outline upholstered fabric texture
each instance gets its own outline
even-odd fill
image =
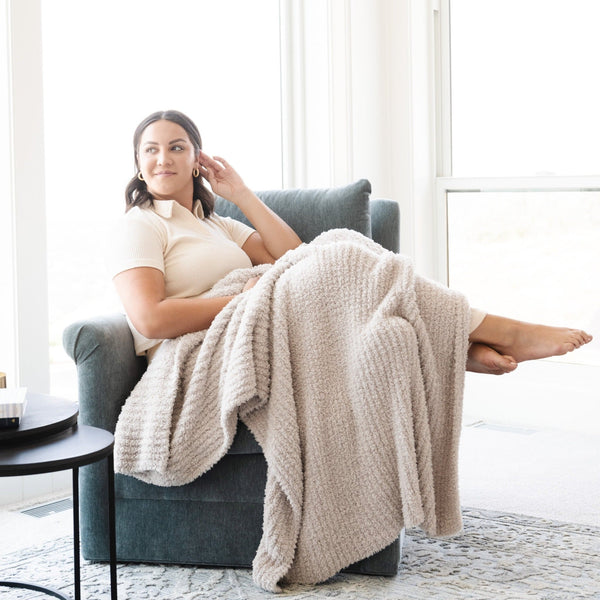
[[[347,228],[357,231],[370,238],[372,229],[369,197],[371,190],[370,182],[364,179],[344,187],[317,189],[303,189],[256,192],[262,201],[274,211],[295,230],[303,242],[310,242],[326,229]],[[217,198],[214,211],[223,216],[230,216],[248,224],[249,223],[241,211],[234,205],[221,198]]]

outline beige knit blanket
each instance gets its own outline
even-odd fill
[[[216,318],[209,330],[165,342],[124,406],[116,427],[116,471],[162,486],[187,484],[208,470],[229,450],[240,417],[250,428],[262,448],[268,465],[262,538],[253,565],[254,582],[265,589],[278,592],[281,581],[308,583],[322,582],[345,567],[384,548],[396,538],[403,527],[422,526],[430,535],[450,535],[462,527],[457,484],[457,459],[470,309],[461,295],[415,275],[409,261],[354,232],[335,229],[288,253],[267,269],[254,289],[236,297]],[[214,295],[240,290],[253,269],[233,272],[214,289]]]

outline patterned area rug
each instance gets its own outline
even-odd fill
[[[322,585],[289,587],[279,596],[287,599],[426,600],[436,599],[513,600],[530,599],[543,600],[600,599],[600,528],[551,521],[517,515],[470,509],[464,509],[464,533],[453,538],[431,539],[416,530],[409,531],[406,536],[401,567],[397,576],[390,578],[340,574]],[[123,600],[167,599],[172,600],[254,600],[278,597],[255,587],[249,570],[207,569],[189,567],[123,564],[118,566],[119,598]],[[2,557],[2,579],[33,580],[72,595],[72,542],[69,536],[42,546]],[[108,565],[82,562],[82,595],[85,600],[109,599]],[[0,588],[0,598],[8,600],[39,599],[41,595],[21,590]]]

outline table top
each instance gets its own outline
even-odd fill
[[[114,443],[114,436],[109,432],[99,428],[82,425],[77,425],[52,435],[37,439],[31,439],[25,443],[3,444],[0,448],[0,477],[26,475],[59,471],[87,465],[97,461],[112,454]]]
[[[77,423],[78,411],[78,404],[69,400],[43,394],[37,394],[28,392],[25,412],[17,428],[0,429],[0,447],[5,446],[7,442],[22,442],[43,437],[68,429]]]

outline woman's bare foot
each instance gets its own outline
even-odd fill
[[[469,336],[469,341],[488,345],[502,355],[509,355],[519,362],[563,355],[576,349],[591,341],[592,336],[581,330],[533,324],[488,314],[483,321]]]
[[[466,370],[472,372],[488,374],[501,375],[514,371],[517,367],[517,363],[513,357],[499,354],[496,350],[484,344],[478,343],[472,343],[469,348],[467,357]]]

